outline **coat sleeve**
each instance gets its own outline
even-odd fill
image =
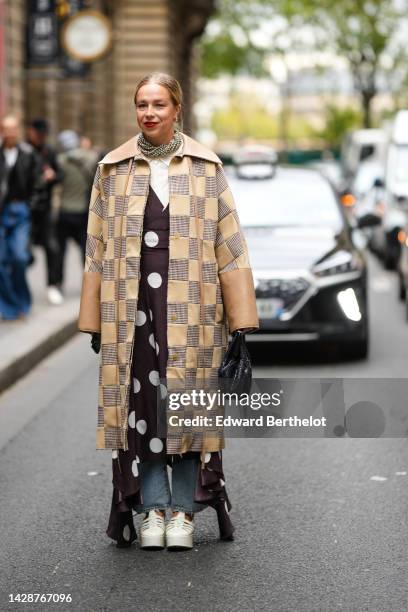
[[[230,332],[240,329],[248,331],[254,331],[259,328],[254,286],[252,271],[250,265],[246,241],[240,225],[235,203],[222,166],[218,163],[216,173],[218,204],[218,222],[215,249],[223,301],[227,316]]]
[[[100,305],[100,298],[102,274],[102,264],[104,248],[103,241],[103,209],[100,170],[98,165],[95,175],[93,183],[90,201],[88,217],[86,251],[85,265],[83,276],[78,326],[80,331],[91,333],[96,332],[100,332],[101,328]]]

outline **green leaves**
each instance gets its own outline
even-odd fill
[[[268,73],[265,67],[265,55],[264,51],[258,49],[247,40],[244,44],[238,44],[228,32],[223,32],[216,36],[210,40],[205,40],[202,44],[201,52],[202,62],[202,75],[209,78],[214,78],[221,74],[225,73],[235,75],[246,73],[259,77],[267,75]]]
[[[219,0],[218,11],[208,29],[202,41],[202,71],[205,76],[212,78],[224,73],[236,75],[245,73],[254,76],[262,76],[268,73],[266,66],[269,57],[277,54],[284,55],[290,50],[325,50],[342,57],[348,62],[356,91],[360,96],[364,122],[367,127],[371,124],[371,104],[378,90],[380,77],[389,81],[397,95],[397,88],[405,87],[408,80],[408,54],[404,36],[408,23],[407,2],[390,0]]]

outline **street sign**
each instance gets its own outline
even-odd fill
[[[27,52],[27,61],[29,66],[42,65],[53,63],[57,61],[59,48],[58,39],[58,21],[55,12],[55,0],[31,0],[28,5]]]

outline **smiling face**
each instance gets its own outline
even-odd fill
[[[136,104],[137,120],[139,126],[147,140],[155,145],[166,144],[170,142],[174,134],[174,124],[181,109],[181,105],[175,105],[172,100],[169,92],[167,88],[154,82],[149,82],[142,86],[137,93]]]

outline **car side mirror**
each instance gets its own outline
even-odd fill
[[[357,218],[357,227],[361,229],[363,228],[372,227],[376,226],[381,224],[381,218],[378,216],[372,213],[367,213]]]

